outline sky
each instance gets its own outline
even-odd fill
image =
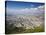
[[[31,2],[22,2],[18,1],[20,2],[16,1],[7,1],[6,5],[7,13],[9,14],[13,14],[14,12],[14,16],[16,14],[39,14],[44,13],[40,11],[44,11],[44,3]]]
[[[7,7],[10,8],[18,9],[27,8],[34,8],[39,6],[44,5],[44,3],[40,3],[30,2],[24,2],[12,1],[8,1],[7,3]]]

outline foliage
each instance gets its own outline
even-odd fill
[[[16,27],[12,29],[8,29],[6,32],[6,34],[15,33],[28,33],[39,32],[44,32],[44,27],[38,26],[40,27],[36,27],[33,29],[26,29],[22,27]]]

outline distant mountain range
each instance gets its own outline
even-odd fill
[[[43,5],[44,6],[40,6],[36,8],[32,8],[28,9],[28,8],[17,10],[13,10],[15,11],[12,10],[8,10],[7,8],[6,14],[9,16],[20,15],[39,15],[44,14],[45,10],[45,6]]]

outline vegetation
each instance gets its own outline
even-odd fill
[[[5,32],[6,34],[15,34],[15,33],[34,33],[34,32],[44,32],[44,19],[43,19],[44,17],[41,16],[38,16],[36,17],[36,16],[16,16],[15,18],[14,16],[9,16],[9,17],[7,17],[6,21],[7,23],[6,23],[6,32]],[[29,27],[27,28],[27,27]],[[42,18],[41,17],[42,17]],[[32,28],[33,27],[33,28]],[[29,28],[29,29],[28,29]]]
[[[36,27],[33,29],[26,29],[22,27],[16,27],[12,29],[8,29],[6,30],[6,34],[10,34],[13,33],[11,34],[18,33],[28,33],[39,32],[44,32],[44,27],[42,27],[38,26],[40,27]]]

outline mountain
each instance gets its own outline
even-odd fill
[[[13,10],[7,9],[6,13],[8,14],[6,15],[17,15],[21,14],[25,15],[23,14],[28,15],[26,14],[33,15],[39,15],[44,13],[45,11],[45,6],[43,5],[44,6],[40,6],[36,8],[29,8],[21,9],[17,9]]]

